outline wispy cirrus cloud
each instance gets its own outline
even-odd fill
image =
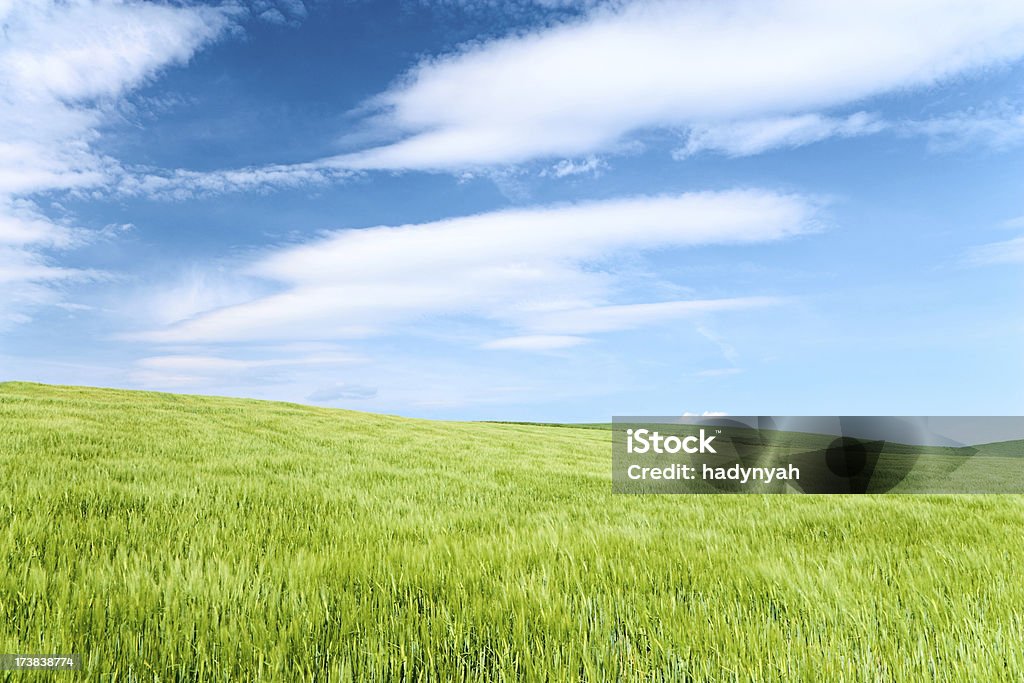
[[[270,24],[295,27],[301,24],[308,16],[307,8],[302,0],[251,0],[249,8],[250,12],[260,20]]]
[[[685,143],[671,152],[673,158],[681,161],[706,153],[737,157],[755,156],[772,150],[797,148],[830,139],[856,138],[887,132],[901,137],[925,139],[930,150],[937,153],[956,151],[969,146],[999,152],[1011,150],[1024,144],[1024,115],[1019,108],[1005,102],[997,105],[991,104],[924,119],[887,119],[878,114],[860,111],[842,117],[811,113],[690,124],[684,131]],[[264,192],[342,182],[362,175],[365,167],[358,154],[328,157],[298,164],[272,164],[235,169],[198,172],[185,169],[122,171],[116,186],[118,194],[164,200],[182,200],[233,192]],[[598,177],[610,167],[608,160],[594,153],[578,158],[566,158],[542,168],[537,175],[543,178],[561,179],[576,176]],[[524,167],[499,165],[477,169],[478,164],[467,162],[468,171],[458,164],[452,168],[468,178],[478,173],[494,181],[509,196],[519,196],[515,181],[524,171]],[[631,149],[628,145],[613,145],[611,153]]]
[[[124,172],[116,185],[116,193],[126,196],[139,196],[151,199],[170,200],[184,200],[218,195],[231,192],[266,192],[292,188],[322,185],[351,178],[357,173],[331,164],[311,162],[298,164],[275,164],[236,169],[200,172],[183,169],[160,171]]]
[[[42,192],[81,191],[108,183],[122,173],[118,162],[93,149],[110,102],[148,80],[168,65],[184,63],[202,46],[223,33],[237,7],[183,7],[152,3],[128,3],[115,0],[80,0],[72,3],[49,0],[23,0],[0,3],[0,254],[0,280],[4,281],[6,297],[0,305],[0,320],[25,321],[24,309],[59,300],[56,283],[97,276],[92,272],[53,265],[53,252],[82,243],[90,234],[45,213],[30,197]]]
[[[571,332],[577,334],[592,334],[633,329],[685,317],[692,317],[719,312],[776,306],[784,302],[777,297],[754,296],[733,298],[634,303],[621,305],[594,306],[570,310],[545,312],[531,317],[525,323],[528,328],[543,332]]]
[[[637,301],[615,269],[621,255],[715,244],[749,244],[784,239],[820,228],[819,205],[811,198],[754,190],[630,198],[488,213],[422,224],[337,231],[308,243],[271,252],[240,270],[243,275],[272,290],[269,294],[199,314],[183,321],[136,334],[133,338],[162,343],[194,343],[294,339],[326,339],[380,335],[456,316],[485,321],[527,340],[491,342],[492,347],[551,346],[552,340],[633,328],[682,317],[779,304],[769,297],[746,297],[691,301]]]
[[[554,156],[579,157],[608,149],[633,132],[651,127],[693,128],[705,147],[734,149],[714,133],[714,125],[746,126],[747,149],[819,139],[826,135],[861,134],[873,126],[855,115],[844,120],[827,118],[821,112],[885,93],[928,86],[955,76],[1020,59],[1024,52],[1024,5],[1014,0],[993,0],[981,11],[967,0],[869,0],[855,4],[789,0],[752,3],[730,2],[636,2],[596,9],[580,20],[467,47],[460,52],[422,61],[392,88],[370,101],[382,128],[405,135],[393,143],[337,157],[332,162],[353,169],[446,169],[521,162]]]
[[[541,171],[540,176],[547,177],[562,178],[579,175],[588,175],[597,176],[608,166],[605,161],[592,155],[580,160],[564,159]]]
[[[996,242],[978,246],[969,250],[967,256],[967,262],[972,265],[1022,264],[1024,264],[1024,235],[1013,239]]]
[[[292,380],[298,375],[312,382],[322,379],[325,373],[345,371],[366,362],[366,357],[331,345],[320,345],[319,349],[309,344],[308,348],[270,347],[257,347],[205,353],[168,353],[144,357],[135,361],[127,376],[131,383],[141,386],[155,386],[167,388],[214,388],[233,385],[278,384]]]
[[[0,42],[0,150],[0,193],[8,196],[90,187],[103,183],[118,169],[117,162],[92,149],[106,116],[105,104],[147,81],[168,65],[184,63],[202,46],[219,36],[229,25],[233,10],[227,8],[189,7],[96,0],[66,3],[49,0],[24,0],[0,10],[4,28]]]
[[[482,349],[497,350],[505,350],[538,352],[560,350],[575,347],[588,342],[589,338],[573,335],[523,335],[521,336],[507,337],[488,341],[481,345]]]
[[[562,22],[507,37],[475,42],[454,53],[424,59],[387,90],[359,107],[367,139],[394,139],[390,143],[298,164],[276,164],[206,172],[133,170],[120,175],[120,193],[163,199],[186,199],[228,192],[263,191],[335,182],[369,170],[473,171],[500,168],[563,157],[539,171],[543,178],[598,175],[609,166],[600,155],[629,151],[631,134],[658,128],[681,132],[686,142],[671,153],[680,161],[706,151],[739,158],[781,148],[796,148],[832,138],[854,138],[883,132],[926,137],[937,152],[973,143],[999,150],[1018,145],[1024,137],[1020,114],[1010,108],[981,107],[922,120],[899,120],[848,108],[876,96],[929,86],[1019,60],[1024,54],[1024,6],[1012,0],[994,0],[980,13],[967,0],[872,0],[854,5],[803,0],[772,0],[758,4],[732,0],[716,3],[635,0],[631,2],[523,2],[523,7],[571,8]],[[494,4],[456,1],[451,6],[472,9]]]
[[[734,157],[751,156],[774,149],[800,147],[831,138],[853,138],[889,131],[899,136],[924,138],[931,150],[939,153],[959,150],[969,146],[996,151],[1005,151],[1024,145],[1024,111],[1018,106],[1002,102],[917,120],[887,120],[876,114],[861,111],[843,118],[811,114],[691,126],[685,145],[673,153],[675,158],[684,159],[700,152],[715,152]]]
[[[938,151],[949,151],[971,146],[1003,151],[1024,145],[1024,108],[1004,102],[1001,103],[904,124],[904,131],[910,134],[926,136],[932,148]]]
[[[875,115],[864,112],[859,112],[846,117],[831,117],[818,114],[809,114],[732,122],[695,125],[690,128],[686,144],[673,155],[679,160],[704,151],[714,151],[737,157],[759,154],[770,149],[798,147],[833,137],[855,137],[877,133],[889,128],[890,124]]]

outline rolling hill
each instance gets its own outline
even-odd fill
[[[1024,496],[612,496],[609,435],[605,430],[516,424],[434,422],[270,402],[17,383],[0,384],[0,652],[79,653],[84,661],[81,680],[552,680],[807,680],[1020,680],[1024,675]]]

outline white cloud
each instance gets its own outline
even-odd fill
[[[548,176],[558,178],[584,174],[588,174],[596,176],[600,174],[603,170],[607,168],[607,163],[593,155],[586,158],[578,161],[567,159],[559,161],[548,169],[543,170],[540,175],[543,177]]]
[[[254,262],[240,273],[275,289],[274,293],[195,315],[187,320],[138,334],[135,338],[166,343],[339,338],[375,335],[452,316],[468,317],[514,328],[526,335],[579,335],[626,329],[670,318],[779,303],[766,298],[751,298],[619,304],[628,284],[615,274],[618,259],[653,250],[716,244],[742,244],[777,240],[818,229],[817,205],[807,198],[754,190],[632,198],[488,213],[424,224],[337,231],[307,244],[279,249]]]
[[[244,370],[291,365],[334,365],[361,362],[361,357],[352,354],[336,353],[321,353],[292,358],[254,359],[233,359],[215,356],[173,355],[149,357],[141,359],[136,363],[140,367],[153,370],[165,370],[199,372],[203,373]]]
[[[903,127],[906,133],[929,137],[932,148],[941,151],[955,150],[968,146],[981,146],[998,151],[1006,150],[1024,145],[1024,110],[1005,104],[997,106],[990,106],[921,121],[907,122]]]
[[[261,20],[271,24],[294,27],[298,26],[308,17],[308,11],[302,0],[250,0],[249,7],[250,12]]]
[[[308,15],[306,7],[302,0],[278,0],[278,5],[292,17],[296,19],[305,19]]]
[[[719,334],[704,324],[701,324],[696,326],[696,331],[702,336],[710,341],[717,346],[724,359],[735,366],[739,359],[739,355],[736,349]]]
[[[808,114],[731,122],[694,125],[689,129],[686,144],[672,154],[676,159],[683,159],[704,151],[720,152],[733,157],[749,156],[778,148],[796,148],[833,137],[850,138],[890,131],[907,136],[921,136],[927,138],[931,149],[939,152],[955,150],[970,146],[1002,151],[1021,146],[1024,142],[1024,115],[1019,108],[1005,103],[957,112],[924,120],[888,121],[867,112],[859,112],[846,117],[831,117],[818,114]]]
[[[532,316],[523,324],[528,328],[546,332],[570,332],[578,334],[586,334],[619,331],[671,321],[683,317],[691,317],[703,314],[781,305],[784,301],[771,297],[739,297],[738,298],[693,300],[601,306],[596,306],[545,313],[539,316]]]
[[[982,245],[971,249],[968,254],[968,262],[975,265],[987,265],[1024,263],[1024,236],[1008,240]]]
[[[585,337],[566,335],[522,335],[524,336],[509,337],[490,341],[483,344],[481,348],[493,350],[539,351],[558,350],[578,346],[589,341]]]
[[[806,145],[833,137],[858,137],[888,130],[929,137],[936,150],[979,143],[1001,150],[1024,142],[1024,117],[1012,109],[969,111],[922,121],[889,122],[865,111],[835,116],[822,111],[850,106],[877,95],[925,86],[1024,57],[1024,6],[1014,0],[993,0],[982,13],[967,0],[867,0],[858,4],[791,0],[700,2],[691,1],[637,0],[633,2],[554,3],[587,11],[584,18],[497,40],[475,42],[455,53],[424,60],[389,89],[357,110],[371,113],[359,135],[372,140],[402,138],[390,144],[308,162],[199,173],[185,170],[124,175],[118,189],[127,194],[179,199],[227,191],[266,190],[338,181],[362,170],[493,170],[537,159],[567,156],[539,172],[543,178],[601,173],[608,165],[596,154],[632,150],[630,133],[658,127],[684,131],[687,142],[672,155],[679,160],[707,150],[735,157]],[[492,177],[507,195],[521,195],[514,177],[500,172]],[[277,21],[290,21],[286,3],[265,4]]]
[[[622,0],[408,0],[414,4],[434,8],[441,8],[458,9],[471,12],[492,11],[499,11],[510,14],[517,14],[529,12],[539,9],[558,10],[577,10],[588,9],[604,5],[622,4]]]
[[[323,165],[317,162],[299,164],[279,164],[230,170],[199,172],[181,169],[165,172],[149,172],[134,174],[125,174],[121,177],[117,187],[119,193],[130,196],[142,196],[153,199],[167,199],[180,200],[225,193],[250,191],[263,192],[285,188],[294,188],[312,185],[322,185],[351,177],[355,172]]]
[[[342,351],[330,351],[295,354],[277,353],[271,357],[249,358],[229,358],[220,356],[180,354],[146,357],[135,362],[135,369],[130,375],[131,381],[139,385],[160,387],[197,385],[235,381],[271,376],[277,370],[285,368],[313,368],[320,372],[343,366],[347,366],[364,362],[364,357]],[[271,352],[275,349],[264,349]]]
[[[0,4],[0,262],[0,279],[5,285],[5,300],[0,305],[0,319],[27,320],[20,308],[60,301],[54,282],[97,275],[53,265],[51,251],[79,245],[89,234],[49,218],[25,198],[42,191],[81,190],[110,182],[122,172],[117,162],[93,150],[109,102],[153,77],[162,67],[186,62],[198,48],[216,37],[228,24],[231,10],[206,7],[177,7],[153,3],[128,3],[115,0],[76,0],[70,3],[53,0],[22,0]]]
[[[317,403],[329,403],[344,400],[364,400],[376,397],[378,392],[376,388],[362,385],[342,383],[321,387],[307,396],[307,400]]]
[[[259,18],[268,23],[279,25],[285,25],[289,22],[282,13],[274,7],[259,14]]]
[[[80,241],[80,231],[50,220],[41,214],[33,203],[0,195],[0,285],[3,289],[3,296],[0,300],[0,329],[12,324],[25,323],[32,319],[22,311],[59,302],[60,287],[65,283],[99,278],[100,274],[95,271],[62,267],[54,264],[46,255],[47,250],[72,246]]]
[[[267,289],[251,279],[232,272],[227,265],[216,265],[205,268],[192,263],[172,273],[156,276],[149,283],[134,282],[129,294],[122,291],[111,294],[114,298],[105,302],[107,307],[118,312],[125,324],[133,326],[165,326],[187,320],[202,313],[243,303],[266,293]]]
[[[798,147],[833,137],[852,137],[876,133],[888,128],[888,124],[867,112],[859,112],[844,118],[837,118],[811,114],[715,124],[697,125],[691,127],[686,144],[683,148],[675,152],[676,158],[684,158],[703,151],[718,151],[734,157],[756,155],[773,148],[784,147]]]
[[[926,86],[984,67],[1007,63],[1024,56],[1024,5],[1017,0],[991,0],[982,7],[967,0],[866,0],[854,3],[789,0],[723,2],[634,2],[621,9],[599,8],[584,19],[527,34],[468,46],[457,53],[423,61],[392,88],[371,101],[382,130],[397,130],[407,136],[395,143],[334,158],[331,163],[354,169],[443,169],[511,163],[552,156],[580,157],[610,148],[630,132],[652,127],[706,127],[724,123],[776,121],[795,129],[773,135],[787,145],[851,126],[863,133],[856,120],[800,119],[827,109],[849,105],[877,95]]]
[[[43,216],[32,202],[25,200],[19,200],[0,195],[0,245],[15,246],[38,245],[54,247],[67,247],[78,239],[75,230],[65,225],[61,225]]]
[[[140,83],[168,64],[186,62],[201,44],[213,38],[227,25],[224,10],[202,7],[180,8],[157,4],[126,3],[115,0],[83,0],[68,3],[49,0],[19,0],[4,18],[5,28],[3,46],[0,56],[0,72],[8,89],[6,100],[39,97],[44,103],[81,102],[104,96],[115,96]]]
[[[53,265],[41,255],[32,249],[16,247],[0,244],[0,289],[3,293],[0,303],[0,330],[12,324],[22,324],[30,321],[31,317],[24,312],[37,307],[57,303],[60,299],[61,286],[65,283],[97,278],[101,275],[93,271],[65,268]]]

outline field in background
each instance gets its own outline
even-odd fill
[[[1020,681],[1024,676],[1024,498],[1020,496],[612,496],[609,435],[606,430],[511,424],[430,422],[269,402],[9,383],[0,388],[0,652],[81,653],[87,680],[497,680]],[[32,680],[73,680],[74,674],[34,674]]]

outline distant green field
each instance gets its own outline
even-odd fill
[[[430,422],[269,402],[9,383],[0,388],[0,652],[81,653],[86,665],[80,673],[9,674],[21,680],[544,681],[1024,681],[1024,496],[612,496],[609,433],[601,429],[506,424]]]

